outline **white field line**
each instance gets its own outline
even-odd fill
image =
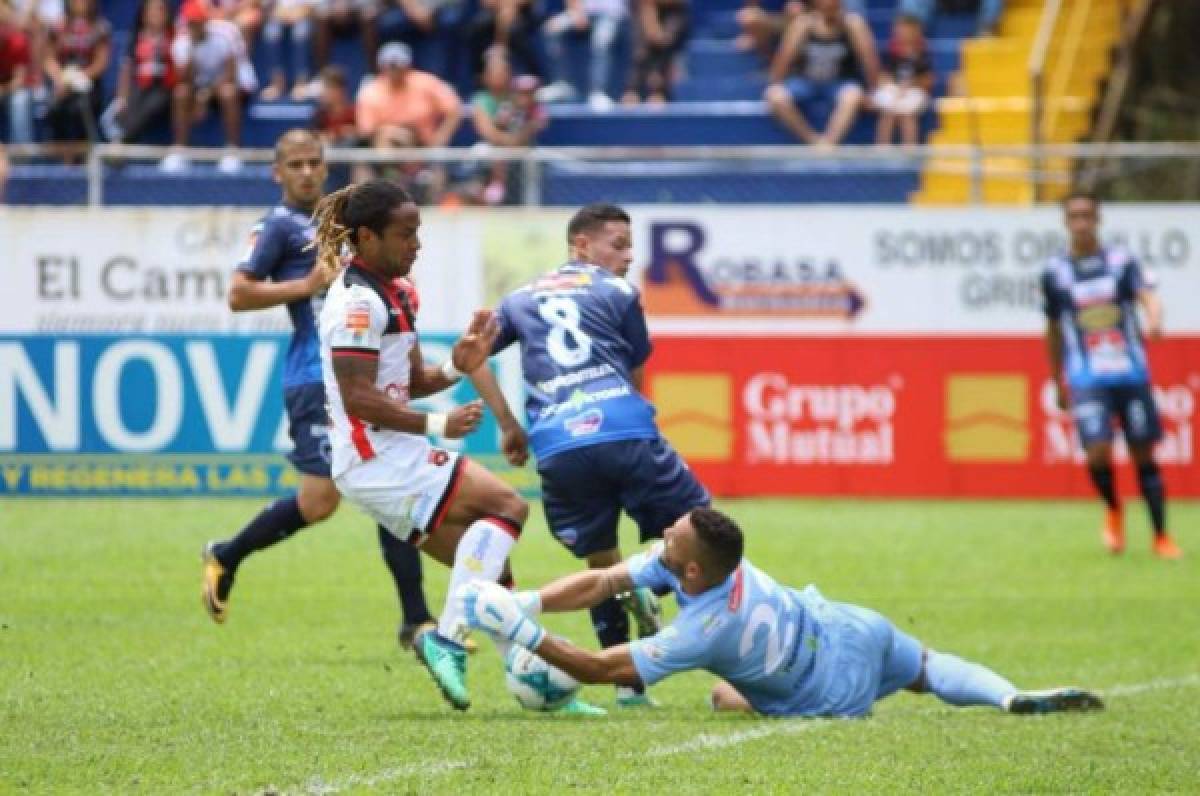
[[[290,789],[286,792],[298,791],[315,796],[328,796],[356,787],[371,788],[401,779],[418,776],[423,778],[437,776],[468,767],[468,763],[464,761],[444,761],[422,764],[412,764],[388,769],[369,775],[353,775],[331,782],[325,782],[316,778],[302,788]]]
[[[830,725],[830,721],[821,721],[797,719],[779,719],[747,730],[726,734],[703,733],[689,740],[673,745],[651,747],[645,754],[650,757],[665,757],[733,746],[771,736],[815,731]]]
[[[1159,679],[1142,683],[1116,686],[1103,690],[1102,695],[1109,697],[1120,697],[1134,695],[1150,691],[1196,686],[1200,686],[1200,674],[1193,674],[1184,677]]]
[[[726,734],[702,733],[688,740],[676,744],[651,747],[645,754],[649,757],[667,757],[735,746],[773,736],[817,731],[833,724],[833,720],[772,720],[767,723],[745,730]],[[372,775],[353,775],[331,783],[314,780],[302,789],[292,789],[287,792],[301,791],[314,796],[329,796],[354,787],[371,787],[412,776],[432,777],[469,767],[466,761],[446,761],[432,764],[415,764],[388,769]],[[1200,686],[1200,673],[1182,677],[1160,679],[1139,683],[1113,686],[1100,692],[1107,697],[1126,697],[1151,691]]]
[[[691,739],[674,745],[653,747],[645,754],[651,757],[663,757],[734,746],[775,735],[814,731],[821,728],[830,726],[832,720],[777,720],[752,729],[726,734],[703,733]],[[1107,697],[1124,697],[1152,691],[1200,686],[1200,673],[1177,678],[1167,678],[1133,684],[1113,686],[1100,692]]]

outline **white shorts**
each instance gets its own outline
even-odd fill
[[[334,479],[338,489],[343,496],[399,538],[415,545],[421,544],[442,522],[460,483],[466,459],[459,454],[435,447],[422,439],[425,445],[414,445],[408,440],[405,445],[391,451],[385,451],[369,461],[358,464]]]
[[[921,112],[927,107],[929,99],[928,95],[922,88],[914,86],[903,87],[894,83],[888,83],[881,86],[874,92],[873,99],[874,103],[879,110],[907,115]]]

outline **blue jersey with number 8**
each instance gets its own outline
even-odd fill
[[[651,347],[638,291],[626,281],[593,264],[569,263],[506,296],[497,311],[500,333],[494,348],[495,354],[519,340],[527,395],[526,404],[530,445],[539,461],[564,450],[618,440],[657,438],[653,406],[634,388],[631,373],[648,359]]]

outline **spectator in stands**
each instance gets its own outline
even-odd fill
[[[464,0],[382,0],[377,23],[378,40],[381,44],[396,41],[404,42],[411,47],[423,39],[440,31],[457,30],[461,24],[465,5]]]
[[[467,30],[467,40],[470,57],[471,74],[480,75],[485,67],[485,54],[495,47],[504,49],[514,70],[522,74],[544,77],[545,72],[537,51],[536,36],[538,21],[533,0],[481,0],[479,12],[471,21]]]
[[[26,144],[34,141],[32,95],[29,86],[31,63],[30,39],[18,24],[16,13],[6,0],[0,0],[0,119],[7,130],[7,140],[13,143]]]
[[[34,98],[38,99],[43,88],[44,78],[43,70],[51,31],[62,24],[66,15],[65,0],[15,0],[13,7],[16,13],[16,24],[28,35],[30,55],[30,71],[28,77],[28,86],[34,94]]]
[[[872,33],[860,14],[844,11],[840,0],[813,0],[813,12],[797,17],[786,30],[781,45],[772,62],[765,97],[772,113],[788,131],[804,142],[825,148],[836,146],[848,132],[865,99],[864,84],[868,90],[875,88],[878,72],[878,58]],[[805,118],[801,109],[814,101],[832,104],[833,110],[824,132],[816,132]],[[797,73],[788,77],[798,63]]]
[[[356,112],[359,135],[377,147],[445,147],[460,124],[462,112],[461,102],[451,86],[436,76],[412,68],[412,50],[403,42],[391,42],[381,47],[378,58],[380,74],[364,82],[356,97]]]
[[[143,0],[137,14],[127,53],[122,60],[118,80],[117,95],[110,112],[105,115],[113,120],[105,129],[110,140],[121,143],[137,142],[149,127],[169,121],[172,93],[177,79],[171,52],[174,35],[170,25],[170,11],[166,0]]]
[[[335,65],[329,65],[322,70],[319,77],[321,87],[315,121],[315,126],[319,136],[324,145],[332,147],[355,147],[360,143],[357,127],[355,105],[349,94],[347,77],[344,69]]]
[[[181,15],[187,27],[175,38],[172,47],[172,58],[178,72],[172,103],[173,149],[159,166],[168,173],[183,172],[189,164],[183,150],[187,145],[192,127],[207,116],[210,105],[215,103],[219,108],[224,129],[226,146],[236,147],[239,141],[244,104],[257,88],[257,81],[246,54],[245,44],[237,26],[226,20],[210,18],[209,8],[203,0],[186,0]],[[227,153],[218,162],[219,171],[233,174],[241,169],[241,161],[232,153]]]
[[[0,204],[3,204],[5,196],[6,184],[9,172],[9,163],[5,147],[1,142],[0,145]]]
[[[530,75],[513,78],[511,68],[504,49],[492,48],[485,57],[485,66],[480,80],[481,88],[472,98],[471,103],[475,129],[480,138],[482,147],[525,147],[534,144],[537,136],[547,125],[548,117],[536,98],[538,79]],[[509,163],[496,161],[489,165],[487,179],[480,196],[484,204],[496,205],[504,202],[508,193]]]
[[[877,143],[888,146],[892,143],[895,126],[899,125],[903,144],[911,146],[918,143],[920,114],[928,107],[934,76],[920,21],[914,17],[902,15],[895,22],[891,39],[884,54],[880,80],[872,99],[879,114],[877,130]]]
[[[811,0],[785,0],[781,3],[775,0],[746,0],[743,6],[738,12],[736,18],[741,32],[735,41],[737,48],[744,51],[755,51],[768,61],[777,48],[782,33],[796,17],[811,10]],[[845,10],[865,16],[865,0],[842,0]]]
[[[233,23],[240,33],[247,50],[252,50],[256,42],[264,20],[263,0],[206,0],[209,6],[210,17],[215,20],[224,20]],[[185,4],[191,0],[184,0]]]
[[[994,36],[1004,9],[1004,0],[939,0],[901,0],[899,7],[900,14],[914,17],[920,21],[923,27],[928,28],[933,21],[938,10],[953,12],[978,8],[977,28],[979,35]]]
[[[359,30],[367,63],[374,63],[377,46],[376,20],[378,13],[376,0],[316,0],[315,11],[316,28],[314,54],[316,68],[322,69],[329,64],[333,37]]]
[[[356,112],[359,135],[376,148],[409,147],[446,147],[459,125],[462,114],[462,103],[452,87],[436,76],[413,68],[411,48],[402,42],[389,42],[380,48],[378,59],[380,74],[362,84],[356,100]],[[438,197],[445,182],[444,170],[439,167],[425,167],[418,164],[397,164],[404,179],[423,201],[432,202]]]
[[[566,42],[567,35],[587,35],[590,47],[589,86],[589,103],[594,110],[603,111],[611,108],[615,101],[606,93],[612,70],[612,57],[614,45],[620,36],[627,33],[629,22],[628,0],[566,0],[566,10],[549,18],[543,26],[550,73],[555,82],[543,88],[539,97],[544,102],[570,101],[577,95],[568,78],[568,62]]]
[[[312,35],[314,6],[312,0],[274,0],[270,6],[268,19],[263,29],[263,41],[267,61],[270,65],[270,82],[260,95],[264,101],[275,101],[287,93],[287,73],[285,69],[285,50],[290,49],[293,99],[302,100],[308,96],[311,63],[310,46]],[[285,48],[285,38],[290,42],[290,48]]]
[[[53,141],[71,144],[96,141],[99,137],[97,123],[102,105],[101,80],[108,66],[111,53],[111,29],[109,23],[98,14],[94,0],[69,0],[66,18],[52,32],[44,66],[51,85],[51,103],[46,115]],[[79,153],[74,146],[63,151],[68,156]]]
[[[635,104],[642,100],[661,105],[670,99],[677,59],[686,45],[690,32],[690,9],[688,0],[638,0],[639,18],[639,40],[635,50],[633,78],[623,100],[627,104]]]

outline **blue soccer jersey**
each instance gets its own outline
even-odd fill
[[[820,715],[828,703],[827,690],[834,673],[833,657],[822,648],[822,616],[830,612],[830,605],[812,585],[800,592],[783,586],[744,559],[724,583],[699,595],[687,595],[661,561],[662,542],[631,558],[626,562],[636,587],[673,590],[680,609],[676,619],[656,635],[630,643],[632,658],[641,680],[649,686],[672,674],[693,669],[704,669],[731,683],[759,713],[770,715]]]
[[[1106,249],[1084,258],[1055,257],[1046,266],[1042,278],[1045,313],[1051,322],[1058,324],[1063,336],[1065,375],[1072,390],[1148,383],[1149,378],[1147,358],[1138,323],[1136,304],[1138,293],[1152,285],[1136,260],[1123,249]]]
[[[305,277],[315,265],[316,248],[307,248],[315,237],[315,228],[309,215],[301,210],[280,204],[267,213],[253,229],[247,253],[236,268],[257,280],[290,281]],[[283,386],[287,388],[322,381],[318,337],[315,319],[319,312],[323,295],[288,303],[287,308],[294,330],[284,366]]]
[[[652,405],[634,388],[631,373],[647,360],[652,348],[637,290],[624,280],[594,265],[569,263],[506,296],[497,311],[500,333],[493,352],[498,352],[519,340],[527,395],[526,408],[531,449],[539,460],[564,450],[606,442],[658,437]]]

